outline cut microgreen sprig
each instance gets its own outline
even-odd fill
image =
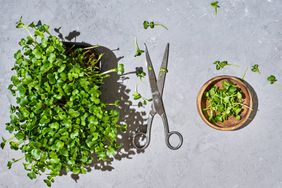
[[[149,98],[147,98],[142,96],[138,90],[138,85],[135,85],[135,89],[132,95],[134,100],[139,101],[137,100],[141,100],[139,99],[143,100],[138,102],[138,107],[141,107],[148,104],[148,102],[151,102],[152,100],[152,98],[147,99]]]
[[[135,57],[140,56],[144,53],[144,50],[141,50],[139,47],[136,36],[135,39]]]
[[[216,65],[216,70],[221,70],[222,69],[226,66],[234,66],[239,67],[239,66],[235,64],[231,64],[227,62],[229,61],[220,61],[218,60],[212,63]]]
[[[220,8],[219,3],[218,1],[213,1],[215,2],[211,2],[211,4],[210,4],[213,9],[214,7],[215,12],[215,16],[216,14],[217,16],[218,8]]]
[[[259,65],[258,64],[254,64],[253,66],[252,64],[251,71],[253,72],[260,73]]]
[[[270,84],[274,84],[277,80],[278,81],[275,75],[271,75],[267,77],[267,81],[268,80]]]
[[[222,88],[220,88],[216,86],[214,86],[204,94],[208,101],[208,106],[204,109],[201,110],[206,111],[208,112],[209,120],[213,122],[222,122],[228,119],[229,117],[233,116],[237,119],[235,120],[240,120],[241,118],[240,114],[243,110],[243,95],[240,89],[236,85],[231,82],[225,80],[223,81],[222,82]]]
[[[145,20],[143,23],[144,30],[145,29],[151,28],[152,29],[156,27],[157,26],[159,26],[167,30],[169,29],[164,25],[160,23],[157,23],[153,21],[150,22]]]

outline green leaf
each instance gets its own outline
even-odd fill
[[[11,169],[13,162],[12,161],[8,161],[7,165],[8,169]]]
[[[31,172],[27,173],[27,176],[31,179],[35,179],[36,178],[36,174],[34,172]]]
[[[76,131],[74,132],[70,135],[71,139],[74,139],[79,136],[79,134],[78,130],[74,130]]]
[[[51,187],[52,182],[50,180],[46,179],[44,179],[45,184],[49,187]]]
[[[25,139],[25,135],[24,132],[17,132],[19,133],[15,134],[15,137],[19,140],[24,140]]]
[[[120,75],[124,74],[124,64],[118,64],[117,71],[118,74]]]
[[[51,126],[49,127],[56,130],[59,129],[59,123],[57,122],[53,122],[55,123],[52,123],[48,126]]]
[[[258,64],[255,64],[253,65],[251,70],[253,71],[251,72],[255,72],[260,73],[259,66]]]
[[[213,1],[215,2],[211,2],[211,8],[212,6],[215,10],[215,14],[217,14],[218,10],[219,7],[221,7],[217,4],[220,2],[216,1]]]
[[[227,61],[214,61],[216,62],[212,63],[216,65],[216,70],[218,70],[222,69],[226,66],[229,65]]]
[[[49,83],[53,85],[54,84],[56,83],[56,79],[54,74],[50,73],[48,74],[47,75],[48,80],[49,78]]]
[[[10,141],[10,148],[14,150],[18,150],[19,148],[19,143],[18,143],[14,141]]]
[[[18,89],[20,96],[24,96],[26,91],[26,89],[21,83],[18,87]]]
[[[275,76],[273,75],[271,75],[267,77],[267,80],[271,83],[269,84],[274,84],[277,80]]]
[[[144,29],[147,29],[149,26],[149,22],[148,21],[144,21],[143,24]]]
[[[22,22],[22,17],[20,17],[20,18],[16,24],[16,28],[22,28],[26,25]]]
[[[133,93],[133,96],[134,100],[138,100],[138,99],[142,98],[141,94],[136,91]]]
[[[31,154],[35,160],[39,160],[41,158],[41,154],[40,150],[36,149],[33,149],[31,152]]]
[[[61,149],[64,147],[64,143],[61,141],[57,141],[55,145],[56,150],[60,150]]]
[[[56,60],[56,55],[53,53],[51,53],[48,58],[48,61],[52,63]]]
[[[67,65],[63,64],[59,66],[61,67],[58,69],[58,71],[59,73],[63,72],[65,70],[66,66]]]
[[[71,108],[68,112],[72,118],[75,118],[79,116],[81,114],[79,112],[72,109]]]
[[[11,80],[14,86],[15,85],[16,86],[20,84],[20,81],[17,76],[13,75],[11,78]]]

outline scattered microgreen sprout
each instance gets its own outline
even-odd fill
[[[132,95],[133,95],[134,100],[138,100],[142,98],[142,96],[138,91],[138,87],[139,86],[135,85],[135,89]]]
[[[164,29],[168,30],[168,29],[165,25],[158,23],[153,22],[155,21],[148,22],[150,21],[144,21],[143,24],[144,29],[152,28],[151,29],[155,28],[155,26],[159,26],[164,28]]]
[[[273,75],[271,75],[267,77],[267,80],[271,83],[269,84],[274,84],[277,80],[275,76]]]
[[[143,107],[141,106],[147,105],[147,103],[152,101],[151,97],[150,99],[144,97],[140,94],[138,90],[138,86],[136,85],[135,84],[135,89],[132,95],[134,100],[138,100],[142,99],[143,100],[138,102],[138,107]]]
[[[218,70],[222,69],[226,66],[239,66],[237,65],[228,63],[227,61],[220,61],[218,60],[212,63],[216,65],[216,70]]]
[[[208,107],[202,110],[208,112],[209,120],[212,122],[222,122],[226,120],[231,116],[235,117],[236,121],[241,119],[240,115],[243,110],[243,106],[246,106],[243,104],[244,98],[243,100],[243,95],[241,91],[236,85],[231,82],[225,80],[223,81],[222,82],[222,88],[220,88],[216,86],[214,86],[205,93],[205,97],[206,97],[208,101]]]
[[[213,7],[215,11],[215,15],[217,15],[218,9],[219,7],[220,9],[219,2],[217,1],[213,1],[215,2],[211,2],[210,6],[211,4],[211,7]]]
[[[144,50],[141,50],[139,47],[137,40],[137,38],[135,38],[135,57],[140,56],[144,53]]]
[[[260,73],[259,65],[257,64],[255,64],[253,65],[251,71],[252,69],[252,72]]]
[[[20,40],[19,44],[22,48],[14,54],[15,64],[13,68],[15,74],[11,76],[11,83],[8,88],[16,99],[16,105],[10,105],[10,120],[6,125],[6,129],[13,135],[8,139],[2,138],[2,142],[0,145],[2,149],[9,143],[11,150],[20,150],[24,156],[18,159],[13,159],[7,163],[8,168],[11,168],[13,163],[23,160],[24,169],[28,172],[27,175],[30,179],[35,179],[37,176],[45,173],[48,176],[44,180],[47,186],[51,186],[55,177],[60,175],[61,171],[70,172],[75,174],[86,173],[89,166],[93,161],[93,153],[97,156],[99,160],[105,161],[112,157],[120,147],[117,141],[117,132],[125,130],[126,126],[118,124],[119,116],[119,111],[115,109],[107,109],[108,104],[102,102],[100,99],[101,94],[100,87],[110,72],[117,72],[123,75],[124,69],[123,64],[119,64],[117,68],[101,73],[98,65],[102,55],[96,56],[92,49],[74,48],[69,50],[60,39],[49,32],[49,26],[45,24],[33,24],[25,25],[21,18],[17,23],[17,28],[23,28],[28,32],[28,36]],[[114,105],[118,105],[117,101]]]

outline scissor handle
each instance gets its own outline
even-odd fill
[[[133,146],[137,149],[143,150],[147,148],[149,146],[151,138],[151,132],[152,122],[155,115],[156,114],[151,111],[149,114],[147,124],[147,128],[146,133],[141,132],[137,133],[133,136],[133,143],[132,141]],[[144,145],[140,145],[140,139],[144,140],[145,138],[145,143]]]
[[[183,136],[177,131],[171,131],[167,133],[166,136],[166,144],[170,149],[175,150],[179,149],[182,145],[183,143]],[[177,135],[177,136],[179,139],[179,141],[177,145],[175,146],[171,145],[170,140],[170,139],[172,135]]]
[[[183,142],[183,137],[179,132],[175,131],[169,131],[169,129],[167,117],[165,113],[165,111],[161,116],[163,122],[165,134],[165,140],[166,144],[170,149],[175,150],[179,149],[182,146]],[[179,143],[175,146],[174,146],[170,143],[170,139],[172,135],[177,135],[179,139]]]
[[[142,150],[146,149],[149,145],[150,141],[150,135],[149,137],[146,133],[138,132],[140,133],[136,133],[133,137],[133,143],[132,141],[133,146],[137,149]],[[140,139],[145,139],[145,143],[144,145],[140,145]]]

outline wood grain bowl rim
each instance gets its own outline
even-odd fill
[[[198,93],[197,98],[197,109],[200,116],[203,121],[209,126],[215,129],[223,131],[231,131],[236,130],[242,127],[244,127],[245,124],[248,120],[252,112],[253,104],[253,97],[251,92],[247,85],[239,78],[234,76],[224,75],[220,75],[222,76],[217,76],[212,78],[205,83],[203,85]],[[235,83],[238,83],[244,87],[245,87],[246,90],[250,100],[249,102],[250,104],[249,109],[245,117],[239,123],[234,126],[228,127],[220,127],[213,123],[208,120],[205,116],[202,111],[202,98],[204,94],[204,93],[209,86],[218,80],[222,80],[224,79],[231,80]]]

